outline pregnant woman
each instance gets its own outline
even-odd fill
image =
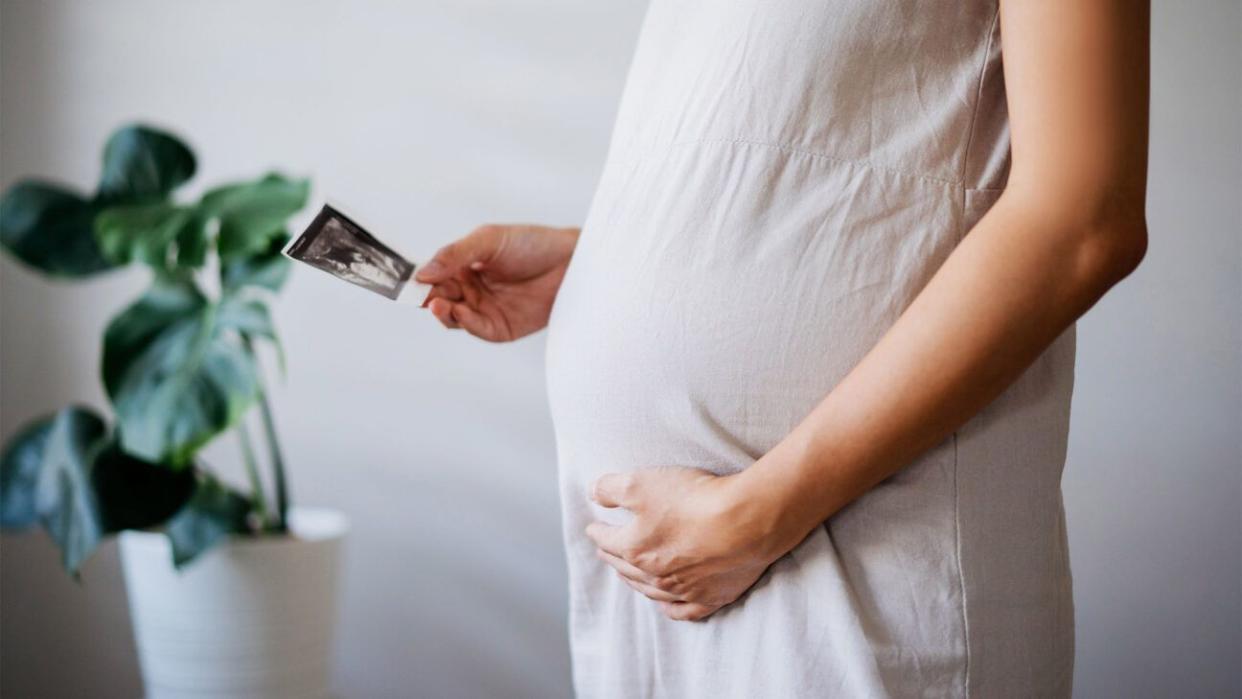
[[[548,326],[548,386],[556,433],[569,575],[574,685],[582,697],[1068,697],[1073,669],[1073,605],[1061,490],[1074,365],[1074,322],[1144,257],[1149,13],[1140,0],[737,0],[654,0],[648,10],[598,190],[581,231],[522,225],[487,225],[442,249],[418,277],[434,286],[427,306],[442,323],[490,341],[511,341]]]

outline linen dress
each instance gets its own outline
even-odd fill
[[[1060,482],[1065,454],[1074,358],[1074,330],[1065,332],[1009,390],[957,432],[839,512],[773,565],[743,597],[702,622],[673,622],[599,560],[583,528],[593,519],[622,524],[631,515],[591,504],[588,489],[600,474],[659,466],[701,467],[723,474],[745,469],[788,434],[875,344],[999,195],[1008,174],[1009,144],[997,0],[654,0],[648,8],[598,189],[553,309],[547,351],[549,397],[556,431],[569,585],[573,682],[580,697],[1050,697],[1070,694],[1073,664],[1073,605]]]

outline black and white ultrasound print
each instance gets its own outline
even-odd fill
[[[330,206],[325,205],[305,232],[287,250],[288,255],[342,279],[392,299],[397,299],[414,273],[415,265],[379,241],[359,225]]]

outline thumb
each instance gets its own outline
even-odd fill
[[[474,263],[490,259],[495,252],[501,237],[499,228],[494,226],[483,226],[466,236],[441,248],[426,264],[416,271],[415,277],[416,281],[433,284],[457,274]]]
[[[594,483],[591,493],[591,499],[600,505],[607,508],[622,507],[633,510],[639,505],[639,477],[634,473],[608,473],[598,478]]]

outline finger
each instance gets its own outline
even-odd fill
[[[629,473],[611,473],[605,474],[596,479],[591,490],[591,499],[598,504],[607,508],[622,507],[636,511],[641,504],[640,494],[642,477],[637,471]]]
[[[438,290],[439,294],[442,294],[445,299],[452,301],[459,301],[465,298],[465,292],[462,284],[458,279],[452,278],[447,278],[433,286],[433,290]]]
[[[705,618],[716,611],[716,608],[694,602],[673,602],[661,601],[660,605],[667,618],[677,621],[697,621]]]
[[[415,271],[415,280],[424,283],[436,283],[448,278],[467,262],[466,257],[468,253],[463,244],[465,239],[443,246],[428,262]]]
[[[463,300],[472,307],[478,308],[480,304],[483,291],[482,280],[479,274],[468,270],[463,278],[460,288],[461,295],[457,300]]]
[[[657,602],[674,603],[679,601],[676,597],[659,589],[628,577],[622,574],[618,571],[617,575],[625,584],[641,594]]]
[[[496,251],[499,241],[503,238],[501,226],[482,226],[466,236],[441,248],[425,265],[416,271],[415,280],[425,283],[433,283],[452,276],[476,261],[489,260]]]
[[[635,551],[630,540],[629,530],[623,526],[610,525],[596,521],[589,524],[586,528],[586,534],[598,547],[604,551],[625,560],[631,560]]]
[[[432,299],[428,305],[428,309],[446,328],[453,329],[458,329],[459,325],[452,315],[452,303],[443,299]]]
[[[597,558],[607,563],[615,569],[620,574],[637,582],[641,582],[650,586],[658,588],[655,577],[639,568],[628,561],[602,549],[597,548],[596,551]]]
[[[432,286],[423,303],[423,307],[427,307],[432,299],[441,298],[451,301],[460,301],[463,296],[461,289],[461,285],[456,281],[452,279],[448,279]]]
[[[498,324],[490,317],[474,310],[467,303],[453,303],[451,310],[452,317],[461,327],[477,337],[490,341],[499,341],[505,338],[499,331]]]

